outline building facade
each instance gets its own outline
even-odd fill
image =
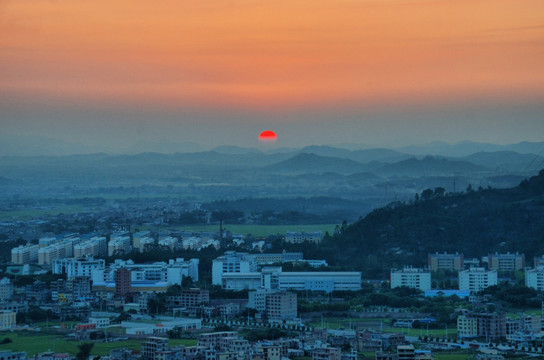
[[[526,286],[534,289],[539,291],[543,291],[544,289],[544,266],[539,266],[533,269],[526,269],[525,274],[525,282]]]
[[[467,290],[473,292],[478,292],[490,286],[497,285],[497,270],[487,270],[483,268],[470,268],[470,269],[459,272],[459,290]]]
[[[464,258],[463,254],[455,253],[456,254],[440,253],[433,254],[428,254],[428,262],[429,270],[431,271],[446,270],[459,271],[464,269]]]
[[[390,275],[391,284],[391,288],[401,287],[403,286],[417,289],[422,291],[426,291],[431,289],[431,275],[429,270],[418,268],[405,267],[403,270],[392,269]]]
[[[513,254],[509,253],[503,254],[494,253],[496,254],[488,254],[488,267],[490,270],[503,271],[509,271],[524,270],[525,266],[525,255],[517,253]]]

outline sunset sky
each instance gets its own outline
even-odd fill
[[[208,145],[258,146],[257,135],[268,128],[278,134],[277,146],[358,143],[374,146],[395,146],[439,140],[453,142],[464,140],[504,143],[544,140],[544,0],[432,0],[428,1],[402,0],[213,0],[165,0],[159,1],[123,0],[0,0],[0,135],[39,135],[93,145],[124,147],[141,140],[193,141]]]

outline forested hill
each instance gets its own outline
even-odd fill
[[[321,256],[327,259],[332,266],[362,270],[366,277],[379,276],[386,276],[390,267],[401,267],[405,265],[421,266],[427,264],[427,254],[434,252],[464,252],[465,258],[482,256],[492,252],[525,252],[528,267],[533,265],[533,256],[544,255],[544,169],[538,175],[523,181],[519,186],[509,189],[469,189],[461,194],[445,195],[442,189],[424,191],[419,199],[409,204],[397,203],[375,210],[359,221],[350,225],[343,225],[337,234],[325,238],[322,244],[313,256]]]

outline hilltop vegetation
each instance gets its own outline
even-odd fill
[[[523,181],[519,186],[509,189],[475,189],[469,188],[463,194],[447,194],[440,187],[434,190],[428,189],[409,203],[397,202],[371,212],[365,217],[350,225],[344,224],[338,227],[336,233],[325,237],[318,249],[305,245],[297,247],[304,251],[307,258],[325,258],[332,265],[338,268],[362,270],[366,277],[386,277],[390,267],[401,267],[405,265],[421,266],[427,264],[427,253],[440,252],[463,252],[466,257],[478,257],[493,252],[524,252],[529,265],[533,256],[544,255],[544,169],[538,175]]]

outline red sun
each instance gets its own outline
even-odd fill
[[[268,130],[266,130],[259,134],[259,140],[260,142],[269,143],[273,143],[277,141],[277,136],[275,132]]]

